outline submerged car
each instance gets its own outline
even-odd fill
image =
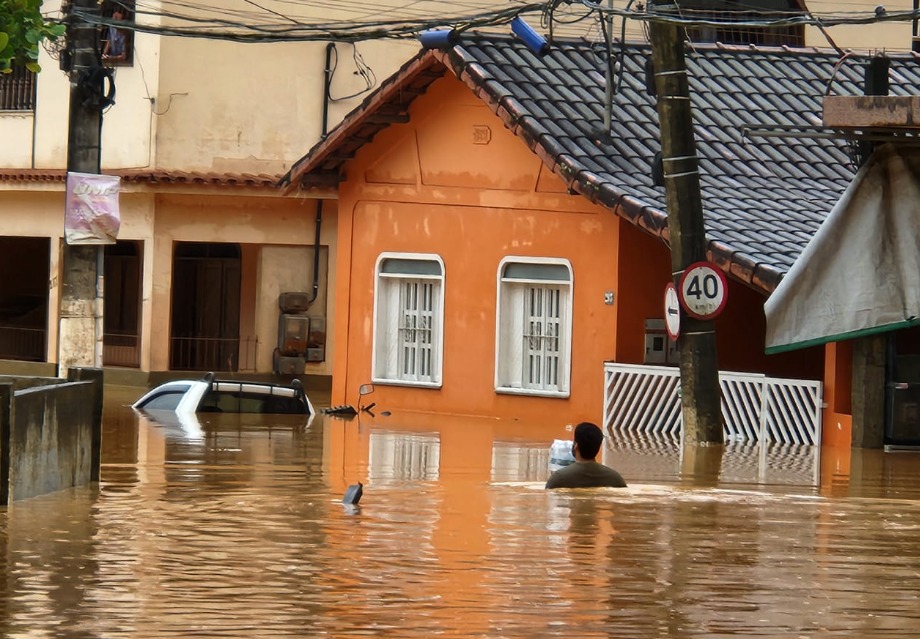
[[[209,373],[199,380],[184,380],[167,382],[149,391],[133,404],[133,408],[146,411],[167,411],[182,415],[192,415],[198,413],[296,414],[313,415],[314,409],[299,380],[295,379],[290,385],[284,385],[252,381],[216,380],[213,373]]]

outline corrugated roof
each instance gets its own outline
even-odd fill
[[[835,53],[809,49],[696,46],[687,52],[707,235],[711,258],[736,277],[767,292],[772,291],[839,198],[854,174],[853,149],[847,141],[809,137],[764,138],[745,135],[745,129],[795,125],[813,127],[821,124],[822,99],[831,87],[835,93],[860,94],[866,57],[850,56],[843,63]],[[652,184],[651,163],[660,146],[656,100],[647,94],[644,68],[652,50],[646,45],[625,45],[622,72],[613,101],[611,136],[599,135],[604,116],[604,61],[593,44],[581,41],[556,41],[549,56],[537,57],[518,41],[503,36],[464,34],[462,40],[450,50],[423,52],[404,66],[291,169],[283,184],[288,192],[298,185],[309,186],[310,173],[337,174],[356,149],[369,141],[387,123],[373,121],[372,114],[398,95],[400,110],[426,89],[417,72],[420,67],[429,73],[421,78],[430,84],[440,64],[446,66],[462,81],[573,190],[627,218],[649,232],[668,239],[664,189]],[[892,57],[890,93],[908,95],[920,84],[920,63],[915,55]],[[412,82],[412,92],[400,95],[400,88]]]

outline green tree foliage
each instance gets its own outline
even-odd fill
[[[64,24],[47,21],[41,13],[42,0],[0,0],[0,73],[10,73],[14,66],[24,66],[32,72],[41,71],[38,61],[40,43],[45,39],[54,40],[64,35],[66,28]]]

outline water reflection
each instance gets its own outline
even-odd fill
[[[686,452],[670,441],[607,441],[603,456],[630,481],[630,488],[545,492],[551,440],[572,436],[564,429],[445,416],[404,415],[346,420],[321,416],[311,423],[227,415],[208,416],[195,434],[175,424],[151,422],[116,404],[106,409],[101,485],[19,502],[0,514],[0,625],[3,637],[436,637],[799,637],[902,637],[917,634],[920,590],[920,454],[727,447]],[[359,509],[340,503],[347,485],[366,483]]]

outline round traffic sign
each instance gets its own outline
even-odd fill
[[[680,280],[679,289],[680,301],[686,312],[692,317],[703,320],[713,319],[721,313],[725,306],[727,299],[727,281],[723,271],[713,264],[706,262],[697,262],[687,267]]]
[[[673,340],[677,340],[680,333],[680,308],[676,286],[673,282],[669,282],[666,286],[664,304],[666,330],[669,336]]]

